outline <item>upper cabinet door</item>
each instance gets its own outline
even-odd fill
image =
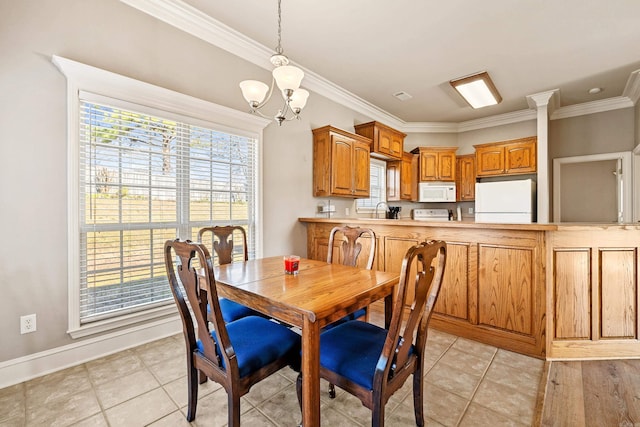
[[[380,129],[378,133],[378,144],[377,151],[384,154],[391,155],[393,154],[393,150],[392,145],[393,145],[392,138],[392,134],[384,129]]]
[[[508,145],[505,150],[505,172],[510,174],[513,173],[531,173],[536,172],[536,141],[531,139],[519,142]]]
[[[443,152],[438,154],[438,161],[439,179],[443,181],[455,181],[455,171],[456,159],[455,152]]]
[[[457,201],[471,201],[475,200],[475,184],[476,180],[475,159],[475,154],[458,156],[456,160],[457,163],[456,168],[457,179],[456,180],[456,197]]]
[[[405,134],[397,130],[376,121],[365,123],[354,126],[356,134],[366,137],[371,139],[371,143],[370,152],[371,156],[387,160],[402,160]]]
[[[313,129],[313,197],[326,197],[335,196],[355,198],[369,197],[370,165],[369,149],[371,142],[368,138],[353,134],[331,126]]]
[[[504,148],[498,146],[484,147],[476,146],[477,176],[490,176],[499,175],[504,173]]]
[[[419,147],[411,151],[414,153],[419,153],[420,160],[419,163],[419,175],[420,181],[455,181],[456,175],[456,159],[455,152],[458,147]]]
[[[536,145],[537,137],[530,137],[513,140],[487,144],[475,145],[477,164],[477,177],[492,176],[512,175],[534,173],[537,171],[536,155]]]
[[[352,149],[353,145],[353,141],[338,135],[331,135],[332,143],[332,183],[331,190],[334,195],[352,195],[353,173],[353,154]]]
[[[420,181],[433,181],[438,180],[438,154],[434,152],[420,152]]]
[[[353,164],[352,168],[353,172],[353,195],[359,197],[369,197],[370,191],[370,157],[369,144],[357,141],[353,142]]]
[[[390,146],[392,155],[397,156],[399,152],[402,155],[404,148],[404,134],[399,133],[394,131],[391,135],[391,142]]]

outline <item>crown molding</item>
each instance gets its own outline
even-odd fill
[[[271,71],[273,67],[269,59],[274,51],[213,18],[181,0],[120,0],[121,2],[141,11],[181,30],[265,69]],[[463,132],[535,119],[536,111],[524,110],[457,123],[449,122],[406,122],[337,85],[301,65],[295,64],[305,72],[304,87],[335,102],[373,119],[381,122],[407,133],[450,133]],[[560,98],[558,90],[550,91],[558,95],[549,97],[548,112],[552,120],[630,107],[634,105],[640,97],[640,69],[631,75],[624,92],[625,96],[559,108]],[[537,103],[533,98],[548,92],[526,96],[530,107],[537,110]]]
[[[459,124],[452,122],[403,122],[397,129],[405,133],[457,133],[459,128]]]
[[[637,71],[632,72],[628,80],[622,95],[629,98],[635,105],[640,98],[640,70],[635,70]]]
[[[458,123],[458,132],[464,132],[504,125],[526,121],[535,120],[537,116],[535,111],[528,109],[482,118]]]
[[[124,3],[183,31],[231,53],[269,71],[273,69],[270,58],[273,54],[273,50],[251,39],[181,0],[120,0]],[[401,127],[405,122],[324,78],[310,70],[292,61],[297,66],[305,72],[304,87],[340,104],[394,127]]]
[[[635,104],[628,96],[619,96],[606,99],[568,106],[562,107],[556,110],[550,117],[551,120],[555,120],[568,118],[603,112],[620,109],[633,107]]]

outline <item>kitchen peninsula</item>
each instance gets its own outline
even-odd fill
[[[320,260],[326,259],[329,231],[336,225],[370,227],[376,232],[377,248],[375,269],[399,272],[404,254],[409,247],[424,239],[439,239],[447,242],[447,265],[443,285],[431,323],[434,328],[509,350],[545,359],[572,359],[640,357],[638,302],[638,266],[640,246],[640,224],[498,224],[448,221],[428,222],[412,220],[299,218],[307,227],[307,257]]]

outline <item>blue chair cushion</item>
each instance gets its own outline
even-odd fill
[[[249,316],[263,316],[259,312],[231,300],[224,298],[219,298],[219,303],[223,319],[227,323]],[[209,306],[207,311],[210,311]]]
[[[366,315],[366,310],[367,309],[363,308],[349,314],[338,320],[330,324],[326,325],[323,329],[323,331],[327,331],[339,325],[347,322],[353,320],[355,320]]]
[[[366,322],[354,320],[341,324],[322,333],[320,341],[320,362],[321,366],[334,372],[369,390],[373,389],[373,379],[377,363],[381,354],[387,334],[387,330]]]
[[[226,324],[228,335],[236,354],[240,376],[244,377],[283,356],[290,355],[293,367],[298,368],[301,343],[301,339],[299,335],[282,325],[259,316],[248,316]],[[211,331],[211,336],[216,342],[216,351],[220,353],[215,331]],[[202,344],[199,340],[197,345],[200,352],[204,351]],[[225,360],[221,358],[223,370]]]

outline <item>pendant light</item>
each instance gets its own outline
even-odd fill
[[[284,99],[284,105],[274,117],[279,126],[283,123],[281,122],[300,118],[300,113],[306,104],[309,92],[299,87],[304,76],[304,72],[299,68],[289,64],[289,59],[284,55],[281,43],[281,0],[278,0],[278,43],[274,53],[269,60],[275,67],[272,73],[272,80],[270,88],[266,83],[255,80],[247,80],[243,81],[239,84],[244,98],[249,103],[250,109],[250,113],[257,114],[263,117],[268,117],[259,111],[270,99],[276,84]]]

